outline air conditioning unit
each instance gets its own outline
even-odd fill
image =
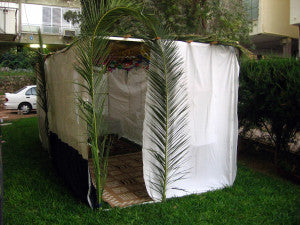
[[[63,33],[63,36],[68,37],[74,37],[76,33],[75,34],[75,30],[73,30],[65,29]]]

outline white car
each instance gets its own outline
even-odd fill
[[[37,98],[36,85],[32,85],[30,86],[26,86],[19,90],[14,93],[5,93],[6,102],[4,104],[5,109],[10,110],[22,110],[23,114],[27,114],[31,112],[31,110],[36,110],[37,105],[36,100],[37,102]]]

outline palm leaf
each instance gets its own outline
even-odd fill
[[[149,102],[147,102],[147,109],[151,118],[147,123],[151,130],[150,138],[154,146],[149,150],[154,160],[152,164],[156,176],[152,183],[152,188],[161,195],[161,200],[166,200],[166,191],[170,188],[179,189],[173,185],[178,179],[183,179],[187,172],[180,170],[180,166],[185,162],[186,152],[188,145],[188,138],[186,134],[187,114],[187,99],[182,70],[180,68],[181,62],[177,54],[177,50],[176,46],[172,40],[151,40],[152,38],[164,36],[165,30],[155,26],[155,19],[149,16],[140,13],[140,5],[134,1],[128,0],[108,0],[96,1],[93,0],[89,1],[83,1],[83,20],[81,26],[81,30],[82,36],[76,41],[77,57],[76,71],[80,74],[84,81],[80,85],[89,96],[88,101],[78,96],[78,102],[80,106],[81,116],[87,124],[88,134],[88,141],[92,154],[94,164],[97,189],[97,200],[101,205],[102,199],[102,194],[104,189],[107,171],[107,162],[108,152],[104,149],[111,144],[106,135],[103,117],[104,104],[107,94],[105,83],[106,64],[110,51],[108,37],[115,22],[125,16],[132,16],[144,23],[147,30],[146,38],[148,47],[152,50],[151,67],[148,74],[148,86]]]
[[[152,158],[151,163],[155,176],[151,183],[151,188],[160,195],[160,200],[165,201],[168,189],[179,189],[174,185],[176,181],[186,178],[185,177],[189,170],[182,170],[181,168],[187,159],[187,150],[189,146],[189,138],[187,134],[187,109],[188,111],[186,85],[181,67],[181,60],[177,53],[177,48],[175,43],[172,39],[165,40],[158,39],[147,41],[147,45],[151,50],[152,53],[150,63],[150,68],[148,72],[148,100],[146,109],[151,118],[145,122],[150,128],[150,140],[153,146],[149,150]],[[162,37],[164,36],[162,30],[157,29],[156,32]]]
[[[109,44],[109,40],[106,35],[115,21],[128,14],[135,15],[139,15],[137,10],[138,5],[135,5],[133,1],[123,0],[97,1],[93,1],[83,2],[84,10],[84,15],[81,28],[82,36],[76,42],[76,64],[75,68],[82,78],[84,82],[79,84],[88,94],[89,100],[83,99],[78,93],[78,102],[80,106],[80,117],[87,123],[88,141],[92,155],[95,173],[97,194],[97,198],[99,205],[101,205],[103,192],[105,185],[107,173],[108,155],[111,140],[107,137],[106,126],[103,119],[103,111],[108,92],[105,79],[106,67],[108,60],[110,51]]]
[[[48,151],[50,150],[49,143],[49,130],[48,109],[48,104],[47,85],[45,72],[44,65],[45,60],[44,62],[45,53],[43,47],[43,42],[41,32],[39,28],[38,32],[39,40],[39,47],[36,54],[36,59],[37,63],[35,67],[35,69],[37,80],[37,104],[39,105],[40,109],[44,111],[45,116],[44,121],[44,127],[46,135],[48,140],[46,142],[46,147]]]
[[[80,106],[80,114],[82,119],[87,123],[88,141],[92,155],[94,165],[97,190],[97,200],[100,205],[102,201],[102,195],[105,185],[107,161],[107,157],[104,153],[107,149],[107,139],[103,130],[105,130],[102,115],[107,92],[105,85],[105,78],[106,66],[104,63],[108,56],[109,51],[107,38],[97,37],[97,39],[87,38],[83,38],[79,41],[77,43],[76,47],[77,63],[75,67],[76,71],[80,74],[84,81],[84,82],[79,85],[88,93],[89,99],[85,99],[78,95],[78,102]],[[103,136],[103,142],[99,141],[99,136]]]

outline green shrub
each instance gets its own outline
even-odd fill
[[[293,58],[268,58],[259,60],[241,60],[239,97],[239,121],[246,131],[252,128],[256,128],[264,130],[268,132],[275,146],[274,160],[277,165],[281,154],[288,150],[288,143],[294,140],[296,132],[299,132],[300,120],[300,62]]]
[[[34,56],[35,58],[34,53],[31,49],[27,48],[22,48],[24,49],[20,52],[17,52],[16,48],[12,48],[7,52],[1,55],[0,58],[0,67],[7,67],[11,69],[32,69],[34,66],[34,61],[35,63]]]

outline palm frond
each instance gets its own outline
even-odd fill
[[[97,191],[97,200],[100,205],[102,201],[102,195],[106,181],[107,161],[107,155],[103,154],[108,151],[107,146],[109,146],[108,140],[103,131],[105,127],[103,120],[103,111],[107,93],[107,88],[105,85],[105,79],[106,67],[105,62],[107,59],[109,54],[108,39],[104,37],[98,37],[94,39],[93,37],[86,37],[77,42],[76,49],[77,62],[75,68],[82,78],[84,82],[79,84],[77,84],[85,90],[88,94],[89,99],[83,99],[79,93],[78,100],[81,118],[86,122],[88,134],[88,145],[90,146],[95,172]],[[103,141],[99,141],[99,137],[103,137]]]
[[[185,177],[189,170],[182,170],[181,166],[186,163],[187,157],[187,150],[189,146],[189,138],[187,134],[187,112],[188,112],[186,84],[181,67],[182,62],[177,53],[177,48],[175,43],[172,39],[165,40],[158,39],[147,41],[147,45],[151,50],[150,68],[148,72],[148,100],[146,109],[151,118],[146,122],[150,129],[150,140],[153,145],[149,150],[152,157],[151,164],[155,175],[151,183],[151,188],[160,195],[160,200],[165,201],[168,189],[179,189],[174,185],[176,181],[186,178]],[[162,30],[156,29],[157,34],[161,34]],[[162,37],[164,36],[162,32]]]
[[[177,50],[176,46],[172,40],[161,40],[157,37],[163,37],[165,31],[159,26],[155,28],[153,17],[148,16],[140,13],[140,5],[131,0],[105,0],[98,1],[92,0],[90,1],[83,1],[83,19],[81,27],[82,36],[76,41],[77,59],[76,70],[84,80],[80,85],[89,96],[88,100],[84,99],[79,96],[78,101],[80,108],[81,116],[87,124],[88,135],[89,139],[88,141],[92,154],[94,164],[97,189],[97,194],[98,202],[101,203],[107,172],[107,162],[108,152],[104,150],[110,146],[110,141],[106,135],[105,130],[105,124],[103,118],[104,105],[107,94],[105,82],[106,63],[110,52],[108,38],[113,25],[118,20],[125,16],[131,16],[143,22],[148,29],[146,36],[148,47],[152,50],[151,65],[148,75],[148,88],[149,100],[147,109],[151,119],[147,122],[151,131],[150,138],[154,146],[149,150],[153,159],[153,164],[154,172],[156,176],[152,182],[152,188],[160,194],[162,200],[166,200],[166,193],[168,189],[178,187],[172,186],[178,179],[183,179],[187,172],[180,169],[180,166],[185,162],[186,152],[188,145],[188,138],[186,134],[187,114],[187,99],[182,70],[180,68],[181,62],[177,54]],[[157,40],[150,40],[155,37]]]
[[[107,161],[110,143],[110,139],[107,137],[106,126],[103,117],[104,106],[108,92],[105,79],[105,74],[107,70],[106,65],[108,61],[110,51],[109,44],[109,40],[106,35],[113,24],[123,16],[130,14],[133,15],[138,15],[137,6],[133,1],[125,0],[116,0],[98,1],[93,0],[89,1],[83,1],[83,18],[81,30],[82,36],[76,42],[76,64],[75,68],[82,78],[84,83],[79,84],[89,96],[88,100],[78,96],[78,102],[80,106],[80,117],[87,123],[88,139],[88,143],[91,149],[95,172],[98,204],[102,203],[102,194],[104,189],[107,173]]]
[[[40,107],[40,108],[44,110],[44,112],[47,112],[47,104],[44,103],[47,102],[46,89],[46,80],[44,66],[44,56],[43,43],[41,33],[39,29],[38,33],[39,37],[39,44],[40,46],[37,51],[37,64],[35,68],[37,77],[38,89],[37,88],[38,99],[38,103]]]
[[[41,32],[39,28],[38,32],[39,40],[39,47],[36,54],[37,63],[35,67],[35,69],[37,80],[37,104],[39,105],[40,109],[44,111],[45,116],[44,121],[44,125],[45,133],[47,138],[46,145],[47,150],[49,151],[50,147],[48,146],[49,144],[49,130],[48,109],[48,102],[47,87],[46,76],[44,66],[44,59],[45,55],[43,47],[43,42]]]

